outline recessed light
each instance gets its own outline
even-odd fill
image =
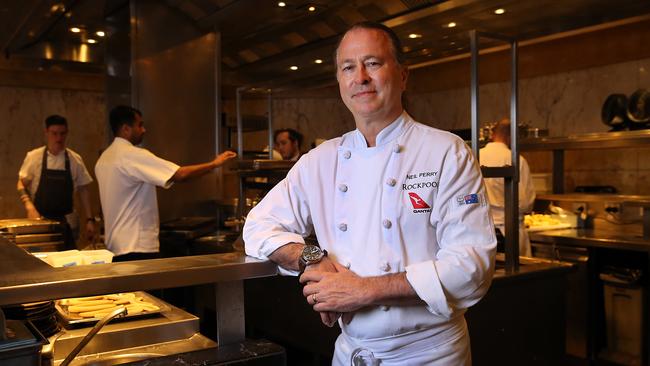
[[[298,71],[298,66],[292,65],[294,66],[290,66],[290,70],[296,71],[297,69]]]
[[[284,2],[278,2],[277,6],[278,5],[280,7],[285,7],[286,5],[286,3]]]
[[[308,9],[308,11],[313,12],[317,9],[316,8],[315,6],[309,6]]]
[[[105,36],[105,32],[103,31],[96,31],[95,35],[96,34],[99,37],[103,37]]]
[[[315,62],[313,63],[319,64],[323,63],[323,60],[321,59],[317,59],[313,61]]]
[[[408,37],[412,39],[421,38],[422,36],[421,34],[411,33]]]
[[[70,31],[74,33],[78,33],[81,32],[81,29],[77,27],[72,27],[71,26]]]
[[[90,38],[88,40],[87,38],[87,43],[92,44],[94,44],[98,42],[94,39]]]
[[[505,9],[501,8],[497,9],[494,12],[495,14],[500,15],[505,13]]]
[[[455,22],[451,22],[447,24],[447,27],[450,28],[456,27],[457,24]]]

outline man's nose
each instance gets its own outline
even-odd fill
[[[368,83],[370,79],[370,78],[365,67],[363,66],[359,66],[361,67],[356,68],[355,77],[355,83],[362,85],[364,85]]]

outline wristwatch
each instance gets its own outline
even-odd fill
[[[305,269],[308,265],[319,263],[328,254],[326,250],[322,250],[320,247],[313,245],[305,245],[301,254],[299,258],[299,267],[300,273],[303,273]]]

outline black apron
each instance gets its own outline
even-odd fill
[[[65,170],[52,170],[47,168],[47,146],[43,153],[41,174],[38,188],[35,194],[34,200],[34,204],[39,213],[45,218],[62,222],[64,238],[66,249],[76,249],[74,241],[70,227],[67,222],[65,216],[73,211],[73,196],[74,186],[70,166],[70,162],[67,150],[64,150],[65,158]]]

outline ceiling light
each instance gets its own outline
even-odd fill
[[[280,7],[285,7],[286,5],[286,3],[284,2],[278,2],[277,6],[278,5]]]
[[[105,32],[103,31],[96,31],[95,35],[96,34],[99,37],[103,37],[105,36]]]
[[[74,33],[78,33],[81,32],[81,29],[77,27],[72,27],[71,26],[70,31]]]
[[[501,8],[497,9],[494,12],[495,14],[500,15],[505,13],[505,9]]]
[[[290,70],[296,71],[297,69],[298,71],[298,66],[292,65],[294,66],[290,66]]]
[[[455,22],[451,22],[447,24],[448,29],[449,28],[452,28],[456,26],[457,24]]]
[[[87,38],[87,43],[92,44],[94,44],[98,42],[94,39],[90,38],[88,40]]]
[[[410,33],[408,37],[412,39],[419,38],[423,37],[422,36],[421,34]]]
[[[309,6],[308,9],[310,12],[314,12],[316,9],[316,7],[314,6]]]
[[[313,61],[315,62],[313,63],[319,64],[323,63],[323,60],[321,59],[317,59]]]
[[[53,4],[50,9],[50,10],[52,13],[63,12],[65,11],[65,7],[63,4],[57,3],[58,4]]]

